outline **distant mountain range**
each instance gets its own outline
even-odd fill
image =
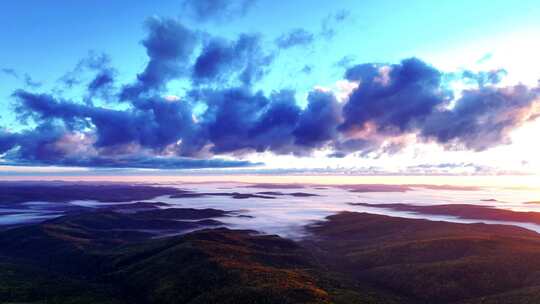
[[[214,209],[173,208],[164,202],[145,202],[111,205],[98,209],[84,207],[71,209],[62,216],[37,223],[4,228],[0,232],[0,303],[111,304],[228,303],[232,304],[333,303],[339,304],[362,303],[461,304],[540,303],[540,235],[530,230],[507,225],[464,224],[394,217],[364,213],[342,212],[308,226],[305,238],[293,241],[274,235],[265,235],[249,230],[233,230],[223,227],[222,218],[247,216],[237,213]],[[162,195],[151,188],[120,188],[114,186],[95,193],[87,189],[77,193],[68,193],[66,197],[76,197],[88,192],[97,200],[115,189],[118,200],[139,199]],[[182,195],[174,188],[162,188],[168,195]],[[17,206],[24,195],[20,195],[7,204]],[[387,205],[393,208],[410,208],[404,205]]]

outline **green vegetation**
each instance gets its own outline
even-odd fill
[[[535,303],[532,299],[537,298],[540,282],[540,237],[537,233],[517,227],[498,225],[474,224],[463,224],[391,217],[371,214],[346,212],[329,217],[329,221],[310,229],[318,236],[316,241],[305,242],[305,246],[313,248],[312,252],[319,252],[327,267],[349,275],[358,281],[391,291],[411,301],[426,303]]]
[[[540,297],[540,236],[534,232],[511,226],[438,222],[356,213],[343,213],[329,217],[329,221],[310,227],[313,237],[300,243],[270,235],[259,235],[254,232],[221,228],[200,230],[180,236],[155,239],[152,234],[129,230],[156,225],[152,217],[171,220],[178,218],[202,220],[222,213],[218,210],[175,209],[168,216],[152,210],[153,216],[117,213],[108,211],[68,215],[39,224],[16,228],[0,232],[0,303],[54,303],[159,304],[186,303],[190,304],[213,303],[248,304],[254,303],[357,304],[437,303],[466,304],[536,303]]]
[[[0,201],[5,204],[13,204],[36,201],[57,202],[67,202],[75,200],[94,200],[104,202],[122,202],[151,199],[163,195],[171,195],[185,193],[185,191],[170,187],[108,183],[104,184],[82,183],[54,182],[45,184],[41,182],[12,182],[6,181],[0,183]]]
[[[329,295],[318,283],[317,278],[311,274],[316,267],[308,254],[294,242],[274,236],[259,236],[250,231],[232,231],[224,228],[198,231],[179,237],[139,240],[115,233],[105,234],[100,230],[88,228],[93,226],[100,227],[105,219],[118,219],[125,215],[107,212],[84,215],[71,215],[40,224],[12,229],[0,233],[0,253],[3,262],[0,266],[0,302],[39,303],[294,303],[330,303]]]

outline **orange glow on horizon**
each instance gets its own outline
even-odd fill
[[[272,175],[253,175],[231,174],[229,175],[119,175],[85,176],[81,175],[75,176],[0,176],[0,180],[16,180],[49,181],[53,180],[62,181],[79,181],[157,183],[176,183],[180,182],[189,183],[270,183],[297,184],[334,185],[345,184],[392,184],[396,185],[407,184],[444,185],[489,187],[515,189],[540,190],[540,176],[533,175],[513,176],[509,175],[495,176],[380,176],[352,176],[330,175],[284,175],[280,176]]]

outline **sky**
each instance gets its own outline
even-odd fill
[[[55,1],[19,0],[0,4],[0,175],[59,173],[88,175],[124,172],[167,174],[229,172],[256,174],[458,175],[517,175],[540,174],[539,116],[540,112],[540,6],[537,1],[374,1],[166,0],[155,3],[148,1]]]

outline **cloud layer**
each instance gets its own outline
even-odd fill
[[[80,84],[77,74],[80,69],[91,69],[96,75],[85,85],[86,93],[80,100],[65,99],[57,94],[19,89],[12,94],[17,115],[28,127],[22,131],[0,130],[0,151],[5,164],[26,165],[51,165],[97,167],[179,168],[238,167],[255,165],[246,161],[228,160],[252,153],[266,152],[304,156],[323,150],[333,157],[342,157],[352,153],[364,155],[396,152],[415,142],[432,142],[450,149],[482,151],[495,146],[510,143],[510,131],[538,117],[540,89],[520,85],[505,87],[498,85],[503,72],[499,71],[453,75],[453,79],[469,83],[468,88],[456,96],[448,86],[447,75],[417,58],[406,59],[396,64],[366,63],[348,67],[341,82],[347,89],[345,96],[323,88],[314,89],[307,94],[307,100],[297,100],[298,94],[291,89],[273,88],[258,90],[257,85],[273,67],[276,50],[268,49],[258,34],[241,34],[235,39],[227,39],[191,30],[175,19],[151,18],[146,25],[148,34],[142,41],[149,61],[131,83],[117,83],[116,72],[105,57],[96,56],[91,60],[82,61],[74,71],[62,79],[72,85]],[[299,29],[284,34],[275,41],[278,49],[309,45],[315,38],[309,33]],[[174,80],[180,80],[191,84],[183,96],[168,97],[167,85]],[[226,2],[187,1],[186,5],[197,14],[198,5],[227,6]],[[208,14],[214,11],[205,9]]]

